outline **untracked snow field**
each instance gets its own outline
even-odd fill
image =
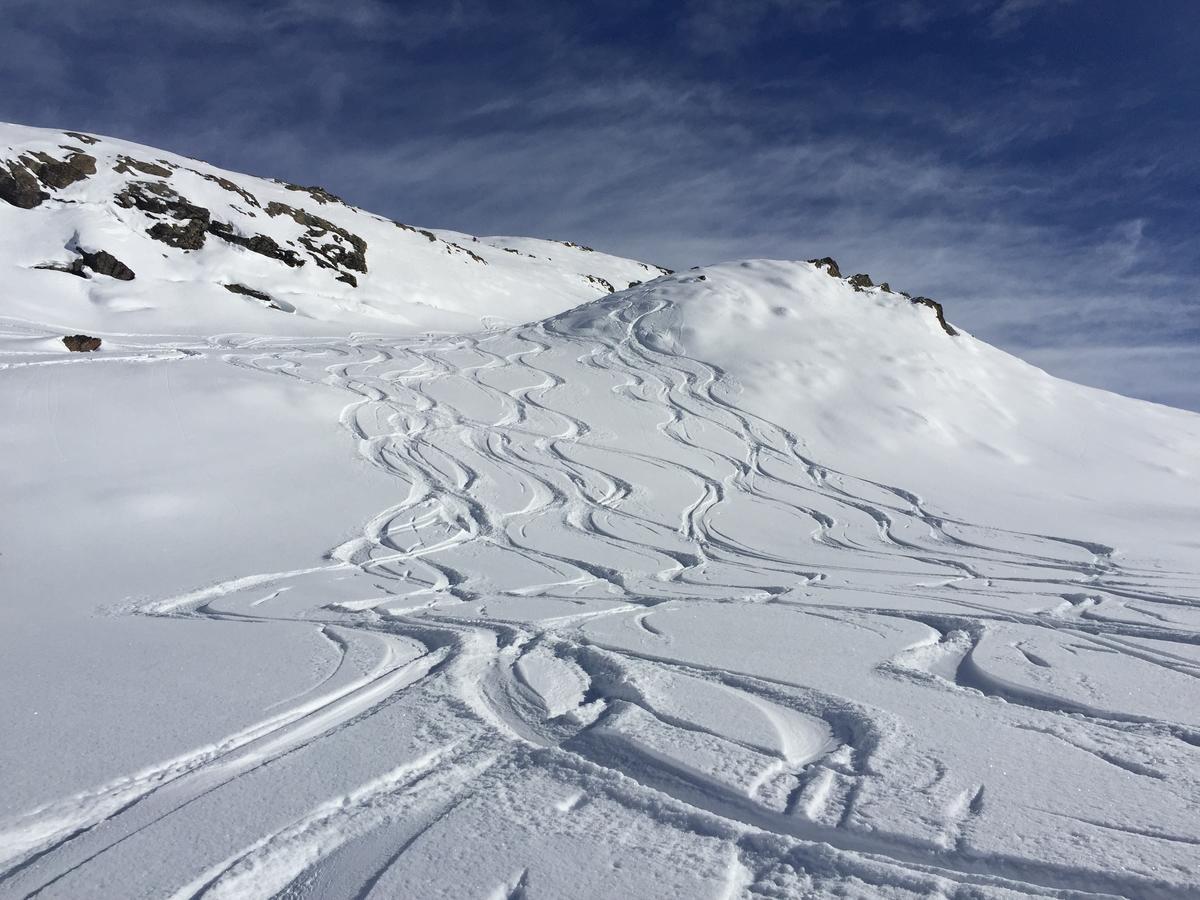
[[[415,337],[109,336],[99,354],[66,354],[48,328],[8,319],[0,330],[0,441],[4,462],[0,624],[0,897],[148,897],[1176,897],[1200,895],[1200,417],[1060,382],[969,337],[945,335],[928,310],[879,291],[858,292],[808,264],[746,262],[664,277],[523,327]]]

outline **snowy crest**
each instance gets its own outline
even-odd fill
[[[343,333],[352,329],[398,332],[477,329],[483,325],[520,324],[663,274],[659,267],[607,255],[568,241],[482,237],[406,225],[351,207],[328,191],[222,171],[205,163],[128,142],[80,133],[0,125],[0,262],[11,289],[0,313],[100,328],[111,315],[123,323],[119,330],[174,332]],[[80,254],[104,252],[106,265],[91,265]]]

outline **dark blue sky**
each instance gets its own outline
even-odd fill
[[[735,258],[836,256],[846,268],[943,300],[952,321],[1067,378],[1200,410],[1200,8],[1188,0],[769,0],[599,3],[178,0],[4,0],[6,28],[0,31],[0,120],[108,133],[192,155],[232,169],[325,186],[358,205],[405,221],[474,232],[553,236],[676,267]]]

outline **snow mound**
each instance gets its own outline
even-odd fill
[[[1158,554],[1174,544],[1186,555],[1194,551],[1194,537],[1178,524],[1189,521],[1200,493],[1200,416],[1061,380],[956,328],[953,337],[942,328],[935,310],[882,287],[859,287],[813,263],[747,260],[679,273],[569,311],[549,321],[559,332],[610,340],[632,330],[638,343],[664,356],[701,360],[715,368],[711,390],[728,405],[789,429],[807,456],[918,494],[945,515],[944,498],[999,527],[1028,531],[1120,536],[1120,543]],[[1131,535],[1127,523],[1149,518],[1162,525]]]

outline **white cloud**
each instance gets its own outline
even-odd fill
[[[1009,34],[1023,27],[1032,17],[1045,8],[1072,2],[1072,0],[1004,0],[990,13],[989,22],[993,34],[1000,36]]]

